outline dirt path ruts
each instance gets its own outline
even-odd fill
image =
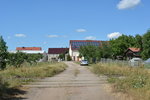
[[[67,70],[58,75],[57,75],[53,77],[46,78],[38,82],[34,83],[30,84],[32,85],[27,85],[27,87],[30,87],[28,94],[26,95],[26,99],[23,100],[118,100],[104,89],[103,87],[106,82],[106,78],[104,77],[98,77],[89,71],[86,67],[87,66],[81,66],[72,62],[65,62],[68,66]]]

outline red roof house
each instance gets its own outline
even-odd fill
[[[48,50],[48,54],[60,54],[65,53],[69,51],[69,48],[49,48]]]
[[[49,48],[48,51],[48,61],[58,61],[60,59],[59,56],[61,54],[67,54],[69,52],[69,48]],[[65,58],[66,59],[61,59],[63,60],[67,59]]]
[[[16,49],[17,51],[20,50],[18,51],[24,50],[22,51],[27,50],[32,50],[36,51],[37,50],[38,51],[43,49],[40,47],[17,47]]]
[[[134,52],[140,52],[140,48],[127,48],[130,50]]]
[[[125,57],[129,59],[131,59],[135,57],[141,57],[140,54],[140,50],[141,52],[140,48],[128,48],[124,54],[124,58]]]

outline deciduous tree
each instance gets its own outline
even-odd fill
[[[147,33],[144,34],[143,39],[143,48],[142,57],[143,59],[147,59],[150,58],[150,30],[148,30]]]
[[[4,40],[2,36],[0,36],[0,69],[4,69],[6,66],[7,52],[7,48],[9,47],[6,46],[6,42]]]

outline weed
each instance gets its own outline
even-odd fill
[[[150,94],[149,96],[150,90],[150,74],[148,70],[143,68],[132,68],[128,66],[123,66],[125,67],[121,66],[121,68],[119,65],[101,64],[102,63],[94,65],[90,68],[94,73],[95,73],[99,75],[107,75],[108,77],[107,81],[110,83],[112,83],[116,91],[123,92],[129,94],[136,100],[150,100]]]
[[[13,67],[9,67],[6,69],[2,71],[0,71],[0,97],[2,97],[5,92],[6,94],[7,90],[7,89],[12,88],[17,88],[24,84],[26,84],[30,82],[34,81],[39,78],[49,77],[61,72],[67,67],[64,63],[39,63],[36,65],[30,65],[24,64],[23,67],[17,68]]]

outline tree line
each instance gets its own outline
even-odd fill
[[[140,48],[141,51],[140,52],[141,57],[145,60],[146,59],[150,58],[150,30],[148,30],[144,35],[140,35],[138,34],[134,36],[130,35],[123,35],[115,39],[112,39],[108,42],[102,42],[102,46],[99,47],[90,45],[85,46],[81,46],[79,50],[80,56],[80,57],[84,57],[85,59],[95,61],[95,59],[105,58],[109,58],[116,59],[118,55],[119,56],[123,56],[125,51],[129,48],[133,47],[134,48]]]
[[[35,63],[42,58],[43,55],[39,54],[28,54],[20,52],[19,51],[15,53],[10,53],[7,51],[8,47],[6,46],[6,42],[4,40],[2,36],[0,36],[0,68],[1,70],[5,69],[7,65],[13,66],[16,67],[21,67],[23,63],[27,62],[27,63],[31,64]]]

